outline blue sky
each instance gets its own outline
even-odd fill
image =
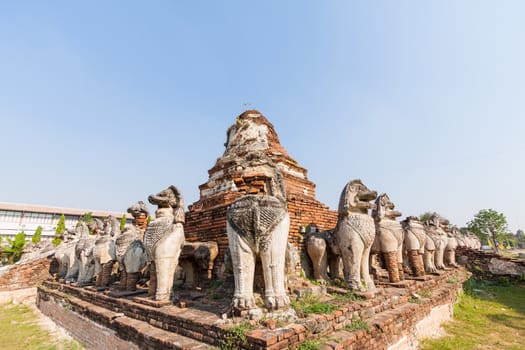
[[[521,1],[184,1],[110,1],[73,2],[69,1],[0,2],[0,147],[2,154],[0,201],[123,211],[132,203],[175,183],[182,191],[188,205],[198,199],[198,186],[207,180],[207,171],[224,150],[226,130],[246,107],[258,109],[273,123],[288,153],[309,170],[309,178],[317,184],[317,197],[334,209],[345,182],[360,177],[369,187],[388,194],[405,216],[436,210],[456,224],[463,225],[480,209],[492,208],[506,214],[511,231],[525,227],[525,136],[525,3]]]

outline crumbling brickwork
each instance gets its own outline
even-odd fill
[[[44,257],[33,259],[29,261],[25,261],[12,265],[5,266],[0,269],[0,291],[11,291],[26,288],[36,287],[41,282],[51,277],[50,270],[52,260],[52,256]]]
[[[258,154],[268,158],[280,171],[283,177],[290,216],[290,227],[289,242],[295,245],[299,252],[303,252],[303,244],[301,228],[313,223],[321,230],[333,229],[337,221],[337,212],[330,209],[315,197],[315,184],[307,178],[307,170],[301,166],[291,157],[280,143],[276,132],[272,124],[257,111],[246,111],[237,118],[235,123],[228,131],[225,153],[208,172],[209,176],[208,181],[200,186],[200,199],[189,206],[189,210],[186,214],[185,234],[188,241],[205,241],[212,240],[217,242],[219,246],[219,255],[216,261],[220,265],[224,260],[224,253],[228,245],[226,233],[226,209],[234,200],[245,194],[267,194],[270,190],[266,176],[251,165],[251,158]]]
[[[236,344],[236,348],[261,350],[297,349],[304,340],[323,340],[322,349],[387,349],[398,342],[411,342],[417,345],[405,347],[411,349],[417,348],[418,325],[433,314],[433,309],[446,307],[450,311],[462,282],[469,276],[461,270],[452,270],[420,281],[412,281],[397,288],[383,288],[373,299],[350,301],[327,314],[314,314],[281,327],[270,329],[253,321],[254,330],[247,331],[245,344]],[[130,342],[142,349],[205,349],[221,345],[221,340],[226,338],[231,325],[217,323],[220,315],[203,309],[180,307],[155,308],[123,298],[119,299],[93,291],[55,282],[46,281],[38,288],[37,305],[43,313],[51,317],[70,331],[82,332],[74,335],[90,348],[101,349],[107,344],[117,344],[123,341]],[[362,320],[368,324],[369,330],[352,331],[345,328],[355,320]],[[412,295],[427,295],[421,299],[414,299]],[[102,328],[104,336],[93,336],[100,333]]]

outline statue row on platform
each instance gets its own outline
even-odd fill
[[[340,262],[342,261],[345,282],[350,289],[361,291],[376,288],[370,274],[370,270],[378,270],[381,261],[388,274],[388,282],[395,283],[402,281],[406,272],[418,277],[445,269],[446,265],[456,268],[455,251],[458,246],[480,249],[480,241],[476,236],[470,233],[463,235],[456,226],[450,228],[448,220],[441,219],[437,213],[433,214],[427,222],[421,222],[416,216],[410,216],[401,222],[395,221],[401,214],[396,208],[386,193],[376,197],[377,193],[369,190],[360,180],[352,180],[344,188],[340,198],[337,227],[333,230],[318,232],[315,227],[308,232],[305,238],[307,252],[313,264],[314,279],[326,280],[340,277]],[[371,215],[367,213],[371,208]],[[375,199],[375,203],[370,202]]]
[[[120,272],[119,289],[130,292],[136,291],[140,275],[149,276],[148,296],[157,301],[168,301],[173,287],[175,270],[179,264],[179,257],[185,245],[194,262],[195,268],[186,265],[190,273],[199,268],[207,270],[210,278],[213,262],[218,252],[217,244],[212,242],[185,242],[183,225],[184,221],[184,204],[182,196],[176,186],[171,186],[159,193],[148,197],[149,202],[157,206],[155,218],[148,223],[149,212],[144,202],[140,201],[127,209],[133,217],[132,225],[120,232],[119,221],[110,215],[104,222],[96,219],[89,223],[79,222],[74,231],[65,231],[64,242],[56,248],[55,257],[59,264],[58,279],[63,278],[65,282],[72,282],[79,286],[89,285],[94,279],[95,287],[103,289],[109,286],[116,261]],[[187,276],[194,282],[195,277]]]
[[[312,262],[314,278],[326,280],[340,277],[341,268],[347,288],[361,292],[376,289],[370,271],[386,270],[389,283],[401,282],[407,273],[417,277],[436,272],[446,266],[456,267],[455,250],[460,245],[479,249],[479,241],[471,235],[462,235],[456,227],[452,227],[435,212],[426,223],[411,215],[401,222],[395,219],[401,215],[388,196],[369,189],[359,180],[352,180],[345,185],[340,198],[336,228],[320,233],[312,224],[305,236],[306,251]],[[149,212],[143,201],[133,205],[127,210],[133,217],[132,225],[121,232],[118,220],[110,216],[103,222],[97,219],[88,224],[81,221],[75,230],[64,234],[64,243],[57,248],[55,256],[60,266],[58,276],[68,282],[75,282],[81,287],[94,279],[96,288],[108,288],[117,263],[120,277],[118,286],[122,290],[133,293],[141,276],[149,276],[148,297],[158,302],[170,302],[175,273],[185,247],[193,247],[192,252],[197,251],[195,243],[185,242],[184,227],[185,218],[183,196],[174,185],[156,194],[148,197],[150,203],[157,206],[155,217],[148,223]],[[232,203],[227,210],[226,226],[234,280],[233,309],[238,311],[256,309],[253,287],[256,260],[260,258],[264,282],[264,306],[270,311],[286,309],[290,302],[287,292],[285,262],[290,221],[286,201],[286,193],[281,172],[268,161],[259,168],[268,176],[264,194],[245,194]],[[216,244],[208,242],[204,265],[210,278],[218,248]]]

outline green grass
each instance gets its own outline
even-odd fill
[[[50,332],[42,328],[38,323],[37,315],[27,306],[20,304],[4,304],[0,306],[0,347],[4,350],[16,350],[20,349],[29,350],[73,350],[82,349],[81,345],[74,341],[63,341],[54,339]]]
[[[464,284],[464,293],[454,307],[454,320],[443,325],[447,335],[438,339],[427,339],[422,342],[420,348],[424,350],[469,349],[497,350],[504,349],[514,350],[525,349],[525,284],[508,284],[498,285],[471,279]]]
[[[351,332],[359,330],[364,330],[369,331],[370,329],[370,327],[366,321],[356,319],[351,321],[351,323],[345,327],[345,331],[346,330]]]
[[[247,322],[242,322],[228,329],[225,337],[219,341],[219,348],[222,350],[230,350],[239,349],[241,344],[245,344],[247,340],[246,333],[256,328],[256,327]]]
[[[321,343],[321,341],[319,340],[308,340],[304,342],[298,347],[298,350],[316,350],[320,349]]]
[[[291,306],[296,312],[299,317],[305,317],[311,314],[325,314],[332,313],[337,307],[336,305],[329,303],[321,302],[319,297],[314,295],[307,295],[307,296],[292,302]]]
[[[337,295],[334,296],[334,300],[341,302],[346,303],[350,301],[362,301],[366,300],[366,298],[358,295],[356,294],[352,291],[349,292],[345,294]]]

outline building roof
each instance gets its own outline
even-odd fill
[[[127,218],[132,219],[132,217],[130,214],[123,212],[118,212],[97,210],[87,209],[69,208],[61,207],[55,207],[39,205],[26,204],[16,203],[0,202],[0,210],[22,211],[27,212],[32,212],[52,214],[77,215],[82,215],[89,212],[96,217],[105,217],[111,215],[115,217],[120,217],[125,213]]]

